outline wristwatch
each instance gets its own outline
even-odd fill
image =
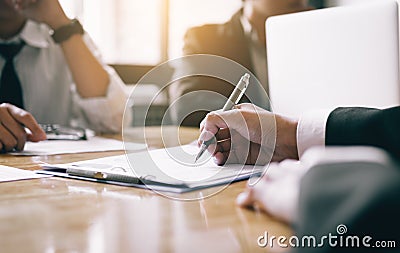
[[[51,35],[55,43],[59,44],[69,39],[72,35],[77,34],[84,34],[84,30],[82,26],[78,20],[77,19],[73,19],[70,23],[59,28],[53,31],[52,35]]]

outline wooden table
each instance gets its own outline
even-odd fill
[[[216,195],[199,201],[182,201],[172,200],[147,190],[52,177],[48,178],[4,183],[0,183],[0,252],[41,252],[45,253],[62,252],[91,252],[95,253],[126,252],[269,252],[257,246],[257,238],[267,231],[270,236],[291,236],[291,228],[266,214],[241,208],[235,205],[235,198],[244,189],[246,182],[235,183]],[[61,163],[121,154],[124,152],[104,152],[100,153],[26,157],[0,156],[1,164],[27,169],[37,169],[40,162]],[[198,137],[198,129],[169,127],[163,128],[162,135],[159,127],[148,127],[145,131],[146,141],[151,148],[189,143]],[[144,142],[143,131],[136,129],[129,132],[130,141]],[[190,194],[204,195],[205,191],[197,191]],[[163,144],[161,136],[166,136]],[[176,135],[180,138],[171,138]]]

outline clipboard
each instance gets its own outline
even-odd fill
[[[42,170],[36,171],[37,173],[87,181],[117,185],[177,193],[182,193],[229,184],[233,182],[245,180],[255,176],[261,176],[264,166],[251,166],[235,165],[223,167],[215,165],[211,160],[206,166],[192,167],[186,167],[173,160],[166,153],[171,154],[182,148],[194,154],[193,160],[199,148],[188,145],[178,147],[165,149],[146,151],[129,154],[129,161],[135,161],[134,167],[141,169],[139,172],[131,167],[126,155],[113,156],[90,160],[67,164],[48,164],[42,165]],[[157,176],[154,167],[163,166],[171,170],[167,172],[175,172],[166,177]],[[176,175],[186,174],[191,175],[196,172],[197,178],[204,176],[201,180],[185,180]],[[212,171],[220,171],[214,176],[210,176]],[[156,162],[151,163],[155,158]],[[153,170],[150,169],[153,165]],[[246,169],[239,169],[244,167]]]
[[[261,172],[257,173],[241,175],[232,180],[224,178],[217,181],[205,183],[207,184],[190,185],[183,183],[168,183],[156,181],[142,177],[134,177],[134,176],[106,173],[98,171],[88,173],[86,169],[83,171],[80,169],[73,168],[69,169],[65,168],[61,168],[58,166],[54,167],[45,165],[42,170],[35,171],[36,173],[41,174],[67,178],[72,179],[101,183],[130,187],[134,187],[148,190],[150,185],[152,190],[162,191],[176,193],[183,193],[219,186],[229,183],[231,183],[249,179],[252,176],[260,176]]]

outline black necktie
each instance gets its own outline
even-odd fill
[[[22,42],[17,44],[0,44],[0,55],[4,58],[5,62],[1,75],[0,86],[0,103],[6,102],[12,104],[21,108],[24,108],[22,89],[19,79],[15,70],[14,63],[14,57],[18,54],[25,44],[26,43]]]

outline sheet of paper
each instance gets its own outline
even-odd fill
[[[179,181],[183,181],[190,185],[205,182],[210,182],[221,179],[227,179],[246,174],[250,174],[262,171],[263,167],[261,166],[256,166],[233,164],[222,166],[216,165],[209,153],[205,153],[195,164],[195,158],[200,149],[196,145],[186,145],[167,149],[161,149],[150,152],[148,158],[144,155],[134,154],[129,154],[129,160],[131,163],[135,173],[142,175],[152,175],[161,181],[166,181],[174,179]]]
[[[24,151],[20,152],[14,152],[9,154],[20,156],[45,155],[67,154],[74,153],[96,152],[124,150],[124,143],[121,141],[105,138],[94,136],[96,137],[90,137],[89,140],[76,141],[58,140],[44,141],[35,143],[31,142],[27,142],[25,146]],[[138,143],[125,143],[128,150],[133,151],[142,150],[147,148],[146,144]]]
[[[32,179],[48,177],[50,177],[51,176],[47,175],[38,174],[32,171],[24,170],[12,167],[11,167],[0,165],[0,182],[5,182],[21,180]]]

